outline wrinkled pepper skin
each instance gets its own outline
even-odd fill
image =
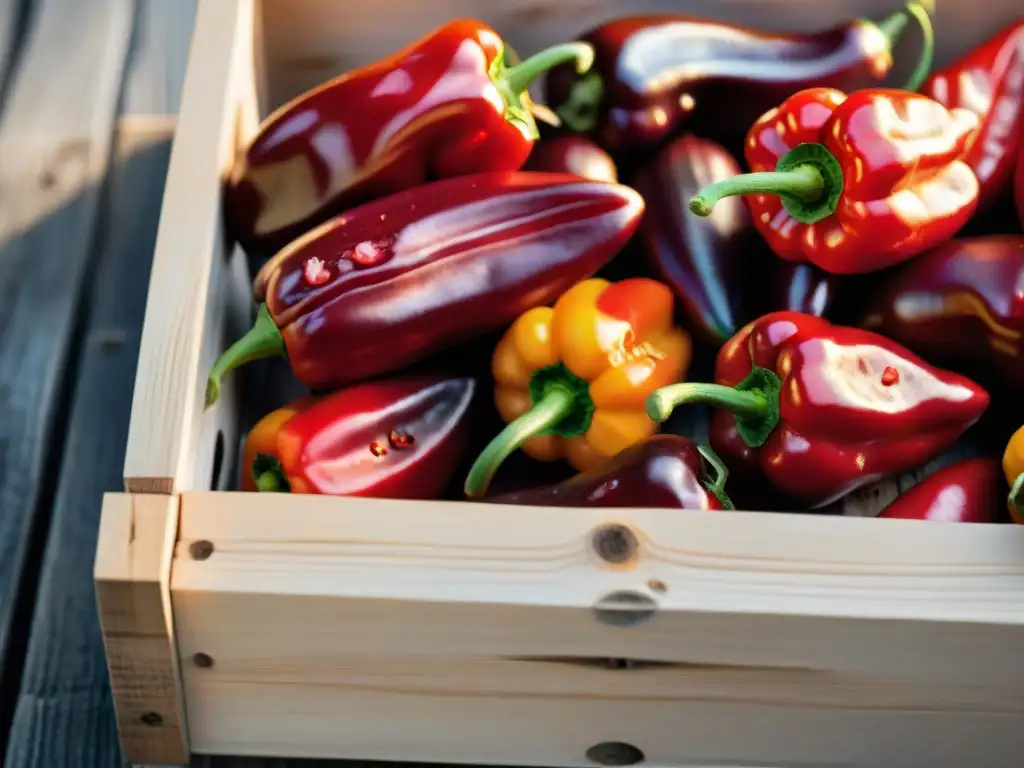
[[[887,336],[931,361],[969,371],[977,365],[986,368],[1000,380],[1017,389],[1024,388],[1024,358],[1020,355],[1024,333],[1024,236],[988,236],[952,240],[882,276],[878,284],[865,298],[865,307],[859,325]]]
[[[751,172],[708,187],[691,200],[691,212],[708,216],[718,200],[730,195],[744,195],[756,227],[780,259],[799,262],[808,261],[833,274],[860,274],[892,267],[952,237],[968,220],[977,208],[978,181],[962,158],[979,121],[975,113],[957,108],[950,110],[923,95],[890,89],[863,90],[848,94],[829,88],[813,88],[799,92],[762,116],[750,129],[744,151]]]
[[[699,125],[720,140],[726,135],[742,136],[757,117],[797,91],[819,84],[850,91],[879,84],[893,67],[892,50],[908,19],[908,11],[900,11],[877,23],[860,19],[813,34],[776,34],[710,20],[664,14],[623,17],[603,23],[578,38],[595,48],[595,62],[590,72],[580,75],[565,67],[552,68],[546,79],[546,102],[570,130],[592,134],[612,154],[654,149],[687,125]],[[915,17],[927,24],[927,15],[917,11]]]
[[[709,430],[710,444],[735,474],[765,477],[774,488],[810,509],[821,507],[865,484],[904,471],[925,462],[949,446],[983,414],[990,401],[986,391],[964,376],[935,368],[896,343],[863,329],[833,325],[821,318],[790,312],[777,312],[752,321],[720,349],[716,361],[715,384],[679,384],[662,389],[648,399],[648,414],[662,422],[682,403],[705,403],[716,407]]]
[[[491,370],[495,383],[494,403],[508,426],[486,447],[469,472],[464,489],[469,498],[481,498],[504,459],[518,449],[539,461],[565,460],[577,470],[586,471],[654,433],[658,426],[644,413],[645,398],[657,389],[686,375],[693,353],[689,334],[673,324],[673,297],[669,287],[648,278],[632,278],[613,283],[597,277],[575,284],[550,307],[537,307],[522,314],[501,338],[494,351]]]
[[[549,507],[619,507],[706,510],[724,510],[734,508],[725,491],[727,471],[713,454],[679,435],[657,434],[631,446],[596,467],[557,484],[491,497],[484,500],[492,503]]]
[[[1011,521],[1017,524],[1024,524],[1024,425],[1015,431],[1009,440],[1003,454],[1001,463],[1005,479],[1010,487],[1007,505]]]
[[[998,461],[988,458],[975,458],[957,462],[935,472],[899,496],[876,517],[884,519],[906,519],[953,523],[999,523],[999,511],[1002,507],[1000,467]]]
[[[643,251],[655,276],[673,288],[686,327],[704,342],[720,345],[757,314],[750,309],[751,289],[763,290],[762,280],[752,279],[751,270],[756,268],[751,251],[758,251],[759,239],[742,200],[738,198],[723,200],[708,219],[696,217],[689,213],[688,202],[703,186],[740,174],[740,167],[726,150],[714,142],[685,133],[659,153],[637,173],[632,185],[645,200],[646,209],[639,230]],[[774,261],[768,253],[762,262]]]
[[[430,376],[409,376],[358,384],[320,398],[307,398],[266,415],[250,432],[243,453],[243,489],[314,494],[412,499],[439,498],[467,448],[471,424],[472,403],[476,387],[473,379]]]
[[[259,271],[254,288],[257,300],[263,302],[256,326],[219,358],[208,381],[208,403],[216,399],[220,378],[231,369],[259,357],[286,354],[297,379],[317,392],[400,369],[443,349],[505,327],[525,310],[551,302],[576,283],[594,274],[618,253],[635,231],[643,211],[643,200],[628,187],[554,173],[478,174],[430,183],[366,204],[328,222],[280,252]]]
[[[543,172],[566,173],[597,181],[618,182],[617,168],[612,157],[594,142],[582,136],[565,135],[547,139],[543,139],[535,144],[522,170]]]
[[[980,119],[979,127],[972,137],[964,160],[971,168],[980,183],[979,207],[985,207],[1009,190],[1017,158],[1024,140],[1024,19],[1010,25],[944,69],[930,76],[920,91],[947,107],[961,107],[974,112]]]
[[[555,63],[573,61],[585,71],[594,52],[580,43],[557,46],[514,66],[514,56],[495,31],[476,20],[460,19],[444,25],[406,47],[374,63],[342,75],[294,99],[271,114],[235,162],[226,191],[226,208],[231,232],[249,253],[268,255],[343,209],[432,180],[474,173],[519,170],[538,134],[527,89],[531,81]]]

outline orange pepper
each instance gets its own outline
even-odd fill
[[[1024,525],[1024,425],[1013,434],[1008,442],[1002,457],[1002,466],[1006,480],[1011,488],[1008,499],[1008,508],[1013,522]]]
[[[655,390],[685,376],[693,354],[689,334],[673,324],[673,294],[665,284],[646,278],[633,278],[614,283],[594,277],[574,285],[550,307],[532,308],[521,315],[498,342],[492,358],[496,408],[508,426],[487,446],[469,472],[464,489],[467,497],[482,497],[502,461],[518,448],[539,461],[567,460],[576,470],[585,471],[656,432],[659,426],[645,414],[645,398]]]
[[[258,457],[263,456],[278,459],[278,437],[282,427],[294,416],[309,409],[317,400],[313,397],[304,397],[264,415],[252,428],[246,438],[243,448],[241,486],[243,491],[279,490],[269,476],[262,481],[256,480],[259,467]]]

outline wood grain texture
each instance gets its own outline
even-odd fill
[[[172,496],[107,494],[104,498],[100,533],[96,549],[94,578],[121,744],[127,760],[145,759],[165,764],[189,761],[189,739],[186,726],[169,593],[170,570],[178,522],[178,500]]]
[[[12,621],[22,624],[31,615],[40,543],[45,532],[55,479],[50,473],[59,457],[67,390],[66,367],[76,359],[77,318],[91,266],[102,182],[106,173],[115,112],[131,27],[131,10],[126,0],[74,4],[43,0],[34,7],[27,39],[6,100],[0,131],[0,648],[9,648],[3,662],[8,679],[20,666],[21,649],[8,646]],[[15,596],[22,571],[25,589]],[[90,73],[88,77],[67,77],[68,72]]]
[[[184,77],[196,13],[197,0],[135,0],[137,10],[131,64],[125,78],[122,115],[121,119],[165,115],[177,119],[180,108]]]
[[[587,765],[585,750],[599,741],[622,740],[638,745],[652,764],[675,765],[703,760],[725,764],[896,766],[1015,766],[1024,737],[1009,725],[1024,712],[1024,670],[1013,660],[1024,635],[1024,529],[1008,526],[962,526],[756,513],[714,514],[660,510],[519,508],[513,518],[500,506],[244,494],[187,493],[182,496],[181,523],[171,589],[193,749],[200,752],[535,765]],[[591,532],[608,521],[629,525],[639,541],[638,556],[621,566],[608,566],[591,550]],[[654,617],[628,628],[602,622],[597,611],[609,595],[626,592],[650,602]],[[213,555],[196,562],[187,553],[197,539],[212,542]],[[212,667],[189,663],[197,652],[213,658]],[[632,659],[625,670],[600,663],[608,659]]]
[[[195,33],[190,51],[179,125],[172,151],[153,262],[124,469],[125,486],[130,492],[171,493],[185,488],[208,489],[218,441],[224,445],[239,410],[230,381],[216,407],[203,410],[206,371],[231,339],[237,337],[252,320],[251,288],[242,251],[231,248],[224,230],[221,206],[222,178],[233,156],[238,137],[255,131],[257,104],[253,72],[254,0],[230,3],[205,0],[199,4]]]

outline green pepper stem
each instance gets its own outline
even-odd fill
[[[915,92],[921,87],[929,75],[934,61],[934,32],[930,16],[924,7],[919,3],[909,3],[906,7],[906,12],[914,17],[921,29],[922,37],[922,48],[917,65],[904,86],[904,90]]]
[[[783,197],[797,198],[806,202],[813,202],[821,198],[825,191],[825,181],[819,169],[815,165],[805,164],[791,170],[748,173],[725,179],[705,187],[689,201],[689,209],[696,215],[706,217],[711,214],[716,203],[724,197],[753,194],[771,194]]]
[[[604,85],[601,76],[596,72],[591,72],[573,83],[568,98],[554,109],[560,119],[569,130],[578,133],[587,133],[595,129],[597,125],[600,106],[604,96]]]
[[[280,492],[282,489],[277,472],[267,471],[256,476],[255,481],[259,492]]]
[[[735,506],[727,495],[725,487],[729,474],[728,468],[711,447],[703,445],[698,445],[698,450],[704,459],[711,467],[714,472],[714,479],[704,481],[704,485],[723,505],[727,510],[735,510]]]
[[[471,467],[464,485],[465,495],[469,498],[482,498],[486,493],[490,483],[503,461],[531,438],[557,425],[572,410],[574,403],[574,394],[568,389],[553,387],[528,411],[508,424],[485,448]]]
[[[520,63],[505,69],[501,77],[513,93],[524,93],[533,81],[550,69],[560,64],[575,61],[577,74],[585,74],[593,64],[595,52],[591,45],[581,42],[570,42],[553,46],[537,53]]]
[[[286,351],[282,335],[272,318],[266,304],[261,304],[253,327],[225,351],[215,363],[209,375],[206,388],[205,407],[209,407],[218,399],[221,387],[221,380],[225,374],[242,365],[259,359],[276,356],[285,356]]]
[[[646,413],[655,422],[664,422],[669,418],[676,407],[686,404],[706,404],[727,410],[738,416],[749,418],[762,417],[769,409],[768,401],[764,396],[750,391],[742,391],[732,387],[716,384],[688,382],[665,386],[657,390],[649,396],[646,402]]]
[[[1016,523],[1024,522],[1024,472],[1018,474],[1013,483],[1008,498],[1011,515]]]

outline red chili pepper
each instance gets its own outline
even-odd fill
[[[1024,337],[1024,236],[994,236],[954,239],[883,275],[866,295],[858,325],[882,334],[934,362],[967,371],[978,366],[1018,389],[1024,389],[1024,357],[1021,350]]]
[[[551,48],[513,66],[512,54],[495,31],[477,20],[462,19],[450,22],[387,58],[340,76],[296,98],[273,113],[235,163],[227,193],[227,209],[233,234],[248,252],[271,252],[345,208],[431,180],[482,172],[519,170],[538,134],[527,89],[531,82],[557,63],[574,61],[579,72],[588,71],[594,50],[584,43],[568,43]]]
[[[989,458],[976,458],[957,462],[935,472],[902,494],[876,517],[888,519],[908,519],[955,523],[994,523],[999,521],[999,512],[1004,503],[1000,486],[1001,477],[1000,462]]]
[[[964,160],[974,172],[980,183],[979,205],[983,207],[1008,190],[1024,134],[1024,18],[1010,25],[941,71],[934,73],[921,88],[921,92],[948,107],[961,107],[974,112],[982,121],[971,139]]]
[[[977,205],[978,181],[962,159],[979,119],[964,108],[949,110],[926,96],[890,89],[864,90],[848,95],[830,88],[811,88],[795,95],[761,117],[749,130],[745,156],[752,173],[715,183],[690,200],[692,212],[707,217],[720,198],[745,194],[755,225],[778,256],[789,261],[809,261],[835,274],[867,273],[896,265],[953,236],[967,222]]]
[[[711,449],[696,445],[687,439],[676,435],[662,434],[652,436],[627,448],[598,466],[557,484],[492,497],[484,500],[492,503],[557,507],[619,507],[718,510],[734,508],[725,491],[728,471]]]
[[[786,35],[736,26],[713,20],[665,14],[620,17],[601,24],[579,38],[595,47],[594,70],[581,74],[561,66],[551,70],[546,81],[546,98],[569,130],[593,133],[604,147],[614,153],[652,149],[666,141],[684,126],[693,122],[721,142],[740,137],[761,113],[803,88],[821,85],[851,90],[881,83],[893,66],[892,51],[912,16],[921,25],[924,36],[921,59],[905,87],[915,91],[930,69],[933,45],[932,27],[925,7],[933,3],[912,3],[876,23],[862,18],[818,32]]]
[[[617,168],[612,158],[595,143],[581,136],[566,135],[548,139],[544,139],[534,144],[533,148],[522,169],[528,171],[567,173],[598,181],[617,182]]]
[[[706,403],[717,407],[710,426],[710,444],[734,472],[763,476],[776,488],[811,508],[820,507],[869,482],[918,466],[948,446],[981,416],[990,401],[987,392],[964,376],[934,368],[898,344],[866,330],[833,325],[818,317],[792,312],[771,313],[747,325],[718,352],[714,384],[682,383],[662,388],[647,399],[648,414],[656,421],[664,421],[679,404]],[[888,367],[898,372],[898,380],[887,384],[881,381]]]
[[[467,446],[471,423],[469,417],[475,389],[474,379],[419,376],[362,383],[318,399],[306,398],[264,416],[249,433],[243,453],[243,490],[251,490],[390,498],[434,499],[441,495],[452,476]]]
[[[629,187],[556,174],[500,173],[473,175],[426,184],[350,210],[282,250],[262,268],[255,285],[256,300],[263,301],[255,327],[221,356],[209,376],[206,401],[211,404],[218,396],[221,377],[233,368],[261,357],[287,355],[297,378],[316,392],[399,369],[446,348],[508,325],[527,309],[552,302],[574,284],[598,271],[623,247],[638,226],[644,201]],[[330,278],[307,281],[308,263],[314,259]]]

